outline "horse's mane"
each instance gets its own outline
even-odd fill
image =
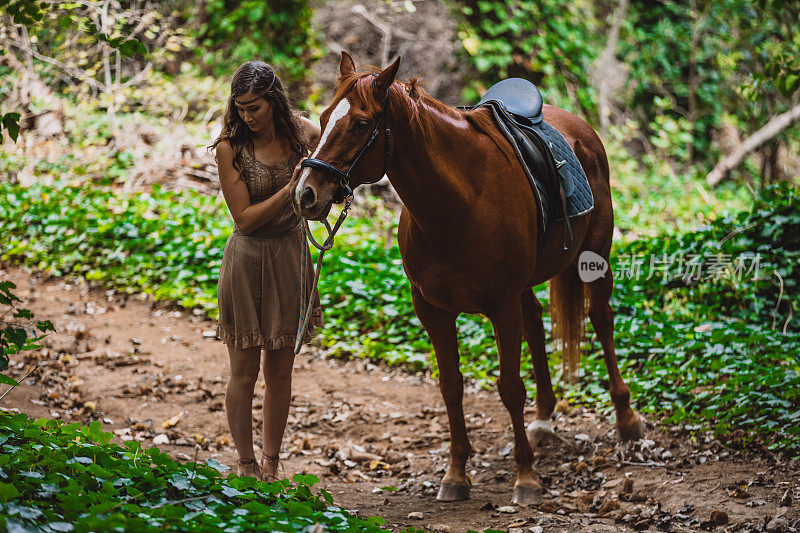
[[[456,120],[466,120],[478,131],[490,137],[504,155],[510,162],[516,160],[516,156],[508,142],[496,126],[489,112],[482,108],[471,110],[459,110],[443,103],[430,96],[421,85],[420,75],[402,82],[397,81],[390,86],[390,105],[399,107],[399,111],[410,117],[412,133],[419,141],[430,141],[434,133],[436,124],[430,113],[420,113],[421,108],[427,107]],[[347,75],[341,75],[337,78],[334,102],[355,89],[359,97],[370,113],[378,112],[382,103],[377,101],[373,84],[374,74],[379,74],[381,69],[374,67],[366,67],[366,70]]]

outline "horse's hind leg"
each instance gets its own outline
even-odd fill
[[[609,303],[613,284],[613,275],[610,269],[605,276],[585,284],[589,291],[589,310],[588,314],[602,347],[604,359],[609,374],[610,394],[616,410],[618,436],[623,440],[634,440],[642,437],[644,433],[644,425],[639,415],[630,408],[630,393],[629,389],[622,379],[619,370],[614,346],[613,333],[614,318],[612,309]]]
[[[536,418],[528,427],[528,438],[531,446],[536,447],[542,443],[547,437],[552,435],[551,417],[556,404],[556,398],[553,391],[547,357],[545,335],[542,317],[542,306],[530,288],[521,294],[523,325],[523,334],[531,353],[536,387]]]
[[[526,399],[526,391],[520,373],[520,356],[522,337],[522,312],[520,299],[516,297],[511,299],[490,315],[494,329],[500,357],[500,374],[497,382],[501,399],[511,417],[515,443],[514,454],[517,465],[517,478],[514,486],[513,503],[534,504],[541,502],[541,485],[532,468],[533,458],[533,451],[525,433],[524,414],[524,406]]]
[[[415,311],[421,323],[427,332],[433,345],[439,370],[439,387],[446,406],[450,429],[451,440],[450,449],[450,462],[446,473],[442,480],[437,499],[441,501],[456,501],[468,499],[471,482],[466,473],[466,463],[472,452],[467,433],[462,404],[463,392],[463,377],[459,367],[459,357],[457,339],[456,316],[427,302],[417,289],[412,285],[411,289],[412,299]]]

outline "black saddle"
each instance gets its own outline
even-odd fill
[[[537,87],[529,81],[519,78],[511,78],[501,81],[489,88],[479,102],[473,107],[479,107],[490,102],[500,102],[509,114],[514,115],[532,125],[543,120],[542,112],[543,100]]]
[[[522,165],[536,198],[541,226],[545,230],[540,232],[539,249],[543,246],[554,224],[561,220],[566,220],[565,231],[571,232],[569,220],[586,214],[594,208],[593,196],[585,174],[576,156],[567,142],[555,128],[543,120],[542,110],[543,100],[537,87],[529,81],[518,78],[510,78],[499,82],[487,90],[480,102],[469,109],[474,109],[482,106],[490,109],[498,128],[509,141]],[[563,240],[566,248],[566,234]]]

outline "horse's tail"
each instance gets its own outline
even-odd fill
[[[585,334],[585,321],[588,309],[588,300],[585,295],[584,284],[580,278],[575,264],[571,264],[567,269],[549,281],[550,299],[549,305],[552,324],[552,334],[556,348],[561,352],[563,375],[573,382],[578,370],[580,362],[580,346]]]

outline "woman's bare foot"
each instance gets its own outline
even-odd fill
[[[278,476],[278,471],[280,463],[280,458],[278,454],[272,455],[268,455],[262,452],[261,469],[261,481],[272,482],[280,480]]]
[[[237,475],[242,476],[247,476],[254,477],[261,480],[262,474],[261,469],[257,462],[252,458],[244,458],[237,461]]]

